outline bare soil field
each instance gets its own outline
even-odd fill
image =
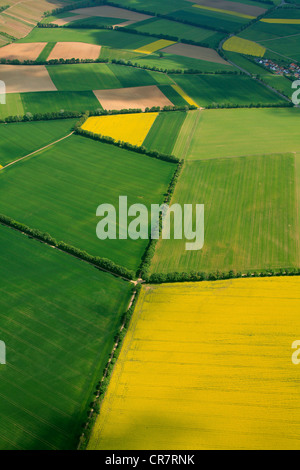
[[[18,39],[22,38],[29,34],[33,27],[42,19],[44,12],[49,11],[64,6],[73,1],[45,0],[11,0],[8,2],[0,3],[3,4],[9,3],[10,7],[0,14],[0,30]]]
[[[195,59],[227,65],[231,65],[223,59],[214,49],[207,48],[185,44],[178,43],[170,46],[161,50],[161,52],[166,52],[164,53],[172,54]]]
[[[98,59],[101,51],[101,46],[90,44],[78,42],[58,42],[53,49],[50,54],[47,60],[60,59],[73,59],[71,58],[80,59],[90,59],[94,60]]]
[[[266,12],[266,9],[259,7],[245,4],[231,1],[221,0],[186,0],[194,4],[196,4],[210,8],[214,8],[224,10],[226,10],[252,16],[257,16],[261,15]]]
[[[7,44],[9,41],[6,37],[0,35],[0,47],[1,47]]]
[[[35,92],[42,91],[58,91],[53,83],[45,66],[2,65],[0,64],[0,76],[6,85],[6,92],[9,93]]]
[[[2,14],[0,16],[0,31],[9,35],[17,39],[22,38],[29,34],[29,33],[32,29],[33,26],[26,24],[22,23],[15,18],[9,17],[8,15]]]
[[[111,110],[134,109],[141,109],[144,111],[147,107],[151,108],[154,106],[159,106],[162,108],[165,106],[173,106],[173,103],[162,93],[158,87],[154,85],[155,86],[147,86],[126,88],[107,90],[97,90],[93,92],[104,109]]]
[[[132,11],[127,10],[125,9],[107,6],[96,6],[98,7],[83,8],[72,10],[71,13],[82,15],[86,17],[102,17],[122,19],[126,19],[132,21],[138,22],[146,20],[153,17],[151,16]]]
[[[13,43],[6,46],[0,49],[0,58],[3,58],[11,60],[18,60],[22,61],[27,60],[31,60],[33,61],[37,59],[47,43],[43,42],[38,42],[36,43]]]
[[[51,22],[51,24],[55,24],[59,26],[63,26],[73,21],[76,21],[82,19],[88,18],[88,16],[82,15],[73,15],[73,16],[62,18],[56,20]]]

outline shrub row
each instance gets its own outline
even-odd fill
[[[118,141],[110,137],[106,136],[102,136],[101,134],[97,134],[84,130],[80,126],[74,131],[78,134],[92,139],[98,141],[109,144],[128,150],[154,158],[168,162],[174,163],[178,163],[179,159],[175,156],[161,153],[157,151],[151,151],[142,146],[137,146],[126,142]]]
[[[24,224],[18,222],[13,219],[2,214],[0,214],[0,223],[4,224],[24,233],[47,244],[72,255],[82,260],[89,262],[99,268],[127,279],[131,280],[135,278],[135,273],[122,266],[117,265],[112,261],[105,258],[90,255],[88,253],[61,241],[58,241],[48,233],[40,231],[41,230],[31,228]]]
[[[1,13],[10,7],[8,6],[10,5],[2,5],[4,6],[0,6],[0,13]]]
[[[152,260],[154,256],[156,248],[158,241],[157,239],[150,239],[149,243],[143,258],[140,268],[141,276],[144,280],[148,281],[149,277],[149,272]],[[177,182],[183,167],[184,161],[180,160],[175,171],[172,179],[169,185],[166,196],[164,202],[166,204],[170,204],[172,197],[174,193]],[[160,217],[160,225],[159,229],[161,234],[162,226],[162,217]]]
[[[33,114],[28,112],[24,115],[10,116],[0,119],[0,123],[26,122],[37,121],[44,121],[62,119],[80,118],[84,112],[74,111],[63,111],[63,110],[59,112],[45,113],[41,113]]]
[[[76,58],[68,59],[52,59],[48,61],[49,60],[27,60],[21,61],[17,59],[12,59],[12,60],[4,58],[0,58],[0,64],[19,65],[58,65],[88,63],[107,63],[110,61],[107,59],[102,59],[100,58],[96,60],[90,59],[74,59]]]
[[[65,119],[80,118],[80,122],[82,122],[82,118],[85,116],[85,120],[89,115],[94,116],[110,115],[127,114],[140,113],[144,112],[140,109],[107,110],[99,109],[91,111],[87,110],[77,111],[67,111],[61,110],[60,112],[44,113],[39,113],[33,114],[28,112],[24,115],[10,116],[0,119],[0,123],[26,122],[37,121],[44,121],[61,119]],[[153,112],[180,111],[184,111],[196,109],[196,107],[187,105],[185,106],[176,106],[164,107],[162,110],[158,107],[151,108],[147,108],[145,112]],[[74,127],[78,127],[77,125]]]
[[[230,104],[211,104],[206,106],[205,108],[208,109],[224,109],[228,108],[232,109],[241,108],[276,108],[289,107],[293,107],[293,103],[289,102],[283,102],[281,103],[264,104],[260,103],[251,103],[246,105]]]
[[[119,333],[115,338],[115,347],[109,358],[107,365],[103,372],[102,380],[96,385],[96,389],[94,393],[95,397],[94,401],[90,403],[87,413],[88,417],[87,422],[82,425],[84,429],[82,436],[80,436],[80,440],[79,449],[82,450],[86,449],[95,422],[100,412],[100,406],[108,387],[113,370],[120,353],[123,342],[129,327],[130,323],[141,289],[141,284],[139,284],[133,288],[133,293],[135,296],[131,306],[124,315],[121,327]]]
[[[175,272],[166,274],[160,273],[156,273],[151,275],[147,278],[147,282],[153,284],[169,283],[182,282],[191,282],[212,281],[243,278],[242,277],[248,278],[284,276],[300,276],[300,268],[290,268],[286,269],[281,269],[277,271],[272,269],[259,272],[253,272],[249,271],[245,275],[240,272],[231,271],[227,272],[221,272],[217,271],[212,273],[198,272],[193,271],[188,273],[186,272]]]

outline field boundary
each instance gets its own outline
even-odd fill
[[[101,405],[106,395],[106,393],[110,380],[110,378],[114,370],[117,359],[120,353],[129,328],[133,316],[135,312],[135,308],[141,292],[141,284],[139,283],[135,287],[126,312],[122,324],[116,337],[114,346],[108,360],[108,362],[101,379],[97,387],[96,395],[94,400],[91,404],[91,409],[83,431],[79,439],[77,450],[85,450],[89,442],[91,434],[93,430],[95,422],[101,411]]]
[[[296,205],[298,224],[298,263],[300,266],[300,156],[299,152],[294,154],[295,158],[295,166],[296,186]]]
[[[0,171],[5,169],[19,162],[44,150],[66,139],[72,135],[73,135],[75,131],[72,131],[72,132],[65,136],[43,147],[35,151],[8,164],[2,167],[0,167]]]
[[[27,236],[48,246],[59,251],[69,255],[94,267],[104,272],[108,273],[125,281],[135,284],[133,273],[130,272],[127,268],[117,265],[110,260],[93,256],[76,248],[66,244],[63,242],[56,242],[49,234],[42,232],[37,229],[33,229],[25,225],[15,221],[0,213],[0,224],[1,224]],[[113,263],[117,270],[128,271],[128,278],[119,273],[105,268],[100,265],[96,262],[95,258],[99,258],[99,262],[104,261],[109,263]]]

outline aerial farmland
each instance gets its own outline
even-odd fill
[[[0,0],[0,269],[0,450],[84,451],[97,450],[107,457],[126,450],[139,457],[143,451],[195,452],[203,450],[300,450],[299,374],[300,370],[300,131],[300,3],[296,0],[137,0]]]

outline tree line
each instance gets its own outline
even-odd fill
[[[195,272],[197,271],[186,272],[158,273],[150,274],[152,275],[146,277],[146,282],[150,284],[172,283],[183,282],[192,282],[213,281],[233,279],[244,278],[256,278],[288,276],[300,276],[300,268],[283,268],[278,270],[268,269],[260,271],[249,271],[245,274],[231,270],[228,272],[223,272],[217,271],[209,273],[205,272]]]
[[[188,68],[174,68],[172,69],[164,67],[158,67],[154,65],[140,64],[129,60],[119,59],[97,58],[99,59],[77,59],[73,58],[69,59],[64,59],[38,60],[27,60],[21,61],[18,59],[14,59],[0,58],[0,64],[19,65],[61,65],[72,64],[95,63],[113,64],[131,67],[146,70],[164,73],[165,74],[208,74],[231,75],[245,75],[243,72],[239,71],[222,70],[218,71],[204,71],[196,69]]]
[[[140,274],[143,279],[147,282],[150,280],[149,273],[153,257],[154,257],[157,245],[159,240],[155,239],[150,239],[148,246],[144,255],[142,261],[140,268]],[[173,195],[175,190],[176,185],[184,164],[184,160],[179,160],[177,167],[170,182],[166,195],[164,202],[164,204],[170,204]],[[160,236],[162,229],[162,215],[160,215],[159,230]]]
[[[109,356],[107,364],[103,372],[102,379],[96,385],[94,394],[95,398],[89,405],[89,408],[87,412],[87,422],[82,424],[83,432],[80,438],[80,444],[79,449],[82,450],[86,449],[92,431],[96,420],[100,412],[101,403],[105,395],[116,363],[121,351],[122,346],[130,324],[131,319],[135,309],[136,304],[138,300],[141,289],[141,284],[134,286],[132,292],[134,296],[133,302],[130,308],[123,314],[122,325],[118,333],[114,339],[115,345],[113,352]]]
[[[160,160],[167,162],[174,163],[178,163],[179,159],[175,156],[162,153],[155,151],[148,150],[143,146],[132,145],[132,144],[125,142],[116,140],[111,137],[95,133],[85,130],[80,127],[76,127],[75,133],[97,141],[112,145],[141,154]]]
[[[122,277],[128,280],[131,280],[135,278],[135,273],[132,271],[124,267],[119,265],[108,259],[91,255],[86,252],[64,242],[58,241],[49,234],[49,233],[41,231],[37,229],[28,227],[28,226],[2,214],[0,214],[0,223],[13,228],[16,230],[26,234],[31,237],[39,240],[62,251],[94,265],[100,269],[104,270]]]

